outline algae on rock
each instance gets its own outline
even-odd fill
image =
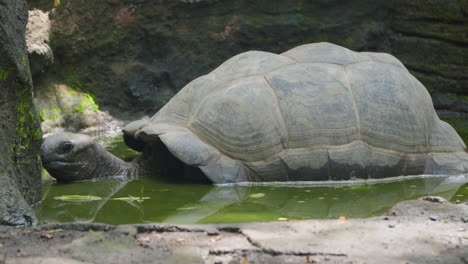
[[[49,133],[63,129],[67,131],[72,131],[76,132],[88,127],[95,126],[100,126],[112,119],[107,112],[101,112],[92,95],[88,93],[80,91],[77,87],[69,83],[69,85],[65,84],[53,84],[48,89],[38,90],[34,101],[38,109],[42,122],[42,129],[45,133]]]

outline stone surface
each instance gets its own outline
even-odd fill
[[[468,242],[467,229],[468,205],[444,202],[442,198],[431,197],[427,199],[401,202],[389,211],[387,216],[364,219],[346,219],[266,222],[214,225],[192,225],[148,224],[115,226],[99,224],[71,223],[46,225],[21,231],[13,229],[0,232],[0,253],[6,263],[55,263],[59,260],[65,263],[380,263],[466,263],[468,259]]]
[[[40,173],[41,167],[39,155],[39,149],[42,136],[37,116],[32,101],[32,86],[24,36],[28,15],[26,1],[20,0],[0,0],[0,91],[2,95],[0,99],[0,117],[1,121],[0,136],[1,140],[0,145],[0,175],[3,179],[0,185],[1,216],[0,222],[3,224],[24,225],[33,223],[35,218],[26,202],[31,204],[40,201]]]
[[[0,176],[0,195],[1,199],[0,208],[0,225],[28,226],[37,224],[37,221],[35,217],[33,212],[24,199],[22,194],[18,190],[14,181],[10,177],[6,176]]]
[[[212,70],[228,58],[247,50],[260,50],[280,53],[300,44],[327,41],[358,51],[374,51],[385,52],[395,55],[417,76],[430,91],[445,94],[467,95],[467,15],[467,2],[456,0],[427,0],[407,1],[403,0],[355,1],[328,0],[308,1],[295,0],[267,1],[159,1],[129,0],[93,1],[63,1],[52,13],[52,28],[51,45],[56,58],[54,66],[44,75],[34,80],[41,86],[48,86],[44,80],[60,83],[74,73],[96,97],[97,103],[114,114],[123,114],[131,111],[153,113],[189,81]],[[48,10],[53,7],[52,1],[29,0],[31,7]],[[443,109],[447,105],[435,105]],[[129,116],[133,120],[139,116]]]
[[[260,246],[267,252],[287,252],[291,254],[299,254],[306,255],[315,252],[325,255],[357,258],[363,260],[372,259],[390,263],[398,263],[404,260],[410,261],[410,263],[430,263],[436,261],[451,263],[456,263],[461,260],[450,252],[457,249],[462,254],[458,257],[468,257],[466,233],[457,231],[465,225],[462,219],[468,215],[468,206],[463,206],[431,203],[426,201],[408,201],[398,204],[388,212],[392,217],[382,221],[384,217],[367,219],[357,219],[326,221],[319,223],[310,223],[303,221],[293,222],[287,225],[276,223],[271,225],[262,223],[254,224],[242,227],[242,233],[250,238],[251,242]],[[288,243],[284,243],[282,238],[288,236]],[[436,217],[437,221],[431,221],[430,216]],[[275,232],[268,232],[268,230],[275,230]],[[459,225],[450,225],[455,222]]]
[[[43,257],[20,257],[16,258],[9,259],[4,263],[7,264],[91,264],[91,262],[85,262],[74,260],[69,258]]]
[[[29,11],[29,17],[25,35],[27,47],[28,56],[29,56],[31,72],[33,76],[37,75],[43,72],[45,68],[53,63],[53,53],[51,48],[49,45],[49,41],[51,30],[51,23],[49,19],[49,13],[36,9]]]

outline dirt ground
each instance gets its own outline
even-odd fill
[[[192,225],[144,224],[115,226],[102,224],[72,223],[47,225],[21,230],[3,227],[0,233],[0,264],[67,263],[71,264],[96,263],[247,263],[451,263],[468,263],[468,203],[451,204],[441,198],[426,197],[418,200],[400,202],[384,216],[365,219],[309,220],[301,221],[265,222],[213,225]]]

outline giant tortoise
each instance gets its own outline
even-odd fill
[[[322,181],[384,178],[398,176],[432,174],[460,174],[468,171],[468,156],[465,144],[452,127],[438,118],[427,90],[405,67],[398,59],[386,53],[357,52],[329,43],[317,43],[299,46],[279,55],[267,52],[251,51],[232,57],[210,73],[190,82],[150,119],[136,121],[126,126],[123,131],[126,142],[130,147],[142,151],[142,156],[134,162],[126,163],[107,152],[88,136],[66,133],[57,134],[46,138],[41,149],[44,166],[58,180],[71,180],[106,177],[132,177],[144,174],[158,174],[158,168],[170,167],[168,160],[160,157],[167,155],[174,157],[187,167],[201,172],[213,183],[289,181]],[[179,176],[180,172],[171,175]]]

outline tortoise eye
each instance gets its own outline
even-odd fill
[[[66,143],[62,144],[61,148],[61,152],[64,153],[70,152],[73,148],[74,144],[73,146],[73,143],[69,142],[64,142]]]

